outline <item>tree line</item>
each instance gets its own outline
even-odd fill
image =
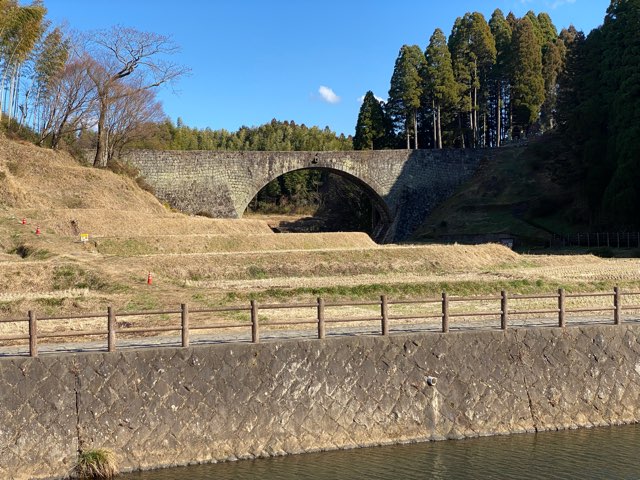
[[[187,126],[179,117],[175,125],[169,120],[159,123],[147,125],[147,135],[130,143],[129,148],[143,148],[165,150],[227,150],[260,151],[333,151],[352,150],[352,138],[337,134],[328,127],[322,129],[315,126],[310,127],[291,121],[279,121],[275,119],[266,124],[253,127],[243,126],[234,132],[224,130],[200,129]],[[349,198],[360,198],[346,185],[340,184],[340,188],[336,187],[334,179],[326,172],[311,169],[291,172],[277,178],[260,191],[249,207],[253,211],[281,213],[295,212],[312,213],[324,206],[323,194],[331,185]],[[95,144],[95,138],[90,138],[90,143]]]
[[[580,33],[575,40],[575,46],[568,57],[565,71],[566,81],[562,82],[559,94],[559,129],[574,155],[572,164],[567,166],[566,171],[572,175],[572,180],[582,185],[586,196],[592,224],[636,229],[640,222],[637,210],[640,198],[640,0],[612,0],[602,26],[594,30],[586,37]]]
[[[425,50],[417,45],[402,45],[396,59],[386,103],[379,101],[370,90],[366,94],[358,116],[354,141],[354,149],[406,148],[483,147],[499,146],[507,140],[553,129],[557,123],[557,100],[565,64],[580,34],[573,26],[558,32],[549,15],[530,11],[521,19],[510,13],[505,17],[501,9],[496,9],[488,22],[480,12],[467,13],[456,20],[448,38],[440,28],[434,31]]]
[[[185,125],[180,117],[175,124],[166,119],[161,122],[147,126],[147,135],[143,138],[132,142],[130,147],[166,150],[242,150],[265,151],[330,151],[352,150],[352,138],[342,134],[338,135],[328,127],[322,129],[316,126],[308,127],[304,124],[298,124],[294,121],[280,121],[273,119],[268,123],[255,127],[242,126],[236,132],[231,132],[224,129],[218,130],[213,130],[209,128],[200,129]]]

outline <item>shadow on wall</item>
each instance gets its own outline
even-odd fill
[[[415,150],[411,151],[388,195],[384,199],[386,203],[392,207],[393,222],[386,240],[388,242],[399,242],[408,240],[436,207],[444,202],[454,194],[476,171],[482,160],[491,155],[491,149],[447,149],[445,150]]]

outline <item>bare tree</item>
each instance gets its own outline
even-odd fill
[[[128,98],[136,92],[153,89],[174,80],[187,73],[187,69],[166,60],[167,56],[174,54],[178,51],[177,46],[167,37],[155,33],[145,32],[119,26],[95,32],[90,36],[89,43],[98,67],[89,72],[96,89],[98,110],[97,129],[97,147],[94,166],[103,167],[107,165],[109,148],[108,139],[107,118],[113,104],[122,99]],[[128,88],[119,88],[125,83]]]
[[[47,92],[47,98],[42,101],[42,124],[38,144],[42,145],[48,139],[52,148],[57,148],[61,139],[64,135],[77,132],[84,128],[88,128],[95,125],[95,117],[97,101],[96,91],[90,74],[96,67],[95,61],[86,55],[69,62],[55,79],[52,79],[51,84]]]
[[[132,143],[138,141],[143,140],[153,133],[149,126],[166,120],[160,103],[156,101],[155,91],[151,90],[143,90],[133,89],[125,85],[118,85],[113,93],[115,99],[110,106],[105,127],[107,134],[107,142],[108,148],[107,152],[108,162],[119,156],[122,150]]]

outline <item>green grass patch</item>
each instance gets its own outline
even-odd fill
[[[311,288],[305,287],[289,289],[272,288],[257,292],[228,294],[221,298],[218,305],[243,305],[254,299],[260,303],[278,303],[307,302],[319,297],[329,301],[352,300],[366,300],[377,301],[382,294],[392,299],[426,299],[439,298],[444,291],[453,296],[477,296],[498,294],[502,289],[511,294],[544,294],[555,293],[560,288],[564,288],[568,293],[611,291],[615,285],[629,289],[636,289],[640,287],[640,281],[596,281],[580,283],[565,283],[548,281],[541,279],[532,280],[526,279],[514,279],[510,280],[435,282],[403,284],[375,284]]]
[[[128,302],[125,306],[125,311],[134,312],[146,311],[151,310],[158,309],[159,305],[158,300],[154,297],[148,295],[140,294],[142,295],[137,295]]]
[[[70,264],[54,267],[53,272],[52,286],[53,290],[85,289],[96,290],[107,290],[110,285],[96,273],[91,271],[88,271],[76,265]]]
[[[64,298],[39,298],[41,299],[37,299],[37,303],[42,306],[52,308],[60,307],[64,304],[65,300]]]
[[[131,238],[126,240],[114,239],[102,239],[97,244],[97,248],[98,252],[105,254],[121,256],[127,256],[144,255],[157,253],[157,250],[148,244],[140,240]]]
[[[39,248],[24,243],[20,243],[8,251],[8,253],[17,255],[25,259],[27,258],[31,260],[44,260],[52,257],[54,255],[46,249]]]
[[[266,271],[262,268],[254,265],[250,265],[247,269],[247,273],[249,278],[254,279],[264,279],[268,277],[268,275]]]
[[[119,472],[116,458],[114,453],[107,449],[89,449],[89,450],[80,451],[74,471],[75,476],[80,479],[111,479],[118,475]]]

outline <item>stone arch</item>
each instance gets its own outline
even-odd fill
[[[373,239],[380,242],[384,241],[386,235],[393,222],[393,215],[389,206],[381,194],[371,185],[366,181],[359,177],[342,169],[328,166],[324,166],[313,164],[310,166],[306,166],[298,168],[292,168],[276,174],[269,175],[253,185],[251,189],[247,191],[247,195],[239,202],[237,211],[241,218],[252,199],[267,185],[274,180],[285,174],[297,171],[306,170],[319,170],[329,172],[335,174],[348,180],[359,187],[369,198],[380,219],[372,235]]]
[[[372,236],[378,242],[405,240],[419,226],[424,218],[439,204],[451,196],[459,186],[475,172],[481,160],[490,156],[490,149],[468,150],[380,150],[326,152],[322,151],[275,152],[257,151],[167,151],[131,150],[122,159],[136,167],[154,189],[158,198],[175,208],[190,213],[204,212],[214,218],[237,218],[242,215],[251,199],[270,181],[287,172],[310,168],[323,168],[348,178],[363,188],[373,200],[384,221]]]

